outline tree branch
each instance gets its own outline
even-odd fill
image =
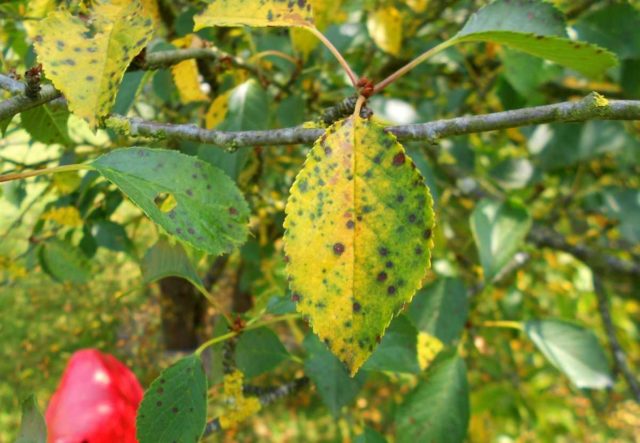
[[[387,127],[387,129],[402,141],[424,140],[433,141],[446,137],[552,122],[577,122],[597,119],[604,120],[640,120],[640,101],[622,100],[607,101],[594,93],[579,101],[555,104],[475,116],[461,117],[419,124]],[[243,146],[283,145],[301,143],[312,143],[324,133],[324,129],[308,129],[301,126],[297,127],[257,131],[226,131],[206,130],[195,125],[180,125],[148,121],[137,118],[114,116],[112,119],[116,127],[127,128],[131,134],[160,139],[165,138],[178,139],[211,144],[233,149]]]
[[[608,297],[602,281],[595,269],[593,271],[593,284],[598,303],[598,308],[608,340],[611,351],[614,361],[616,369],[621,372],[631,391],[636,402],[640,403],[640,386],[633,373],[627,364],[627,359],[624,351],[617,338],[614,325],[610,314]]]
[[[52,85],[48,85],[42,86],[38,94],[31,98],[25,94],[25,85],[21,82],[0,74],[0,88],[8,90],[12,92],[20,94],[1,102],[0,103],[0,121],[12,117],[16,114],[36,107],[51,101],[61,96],[61,93],[55,89]]]

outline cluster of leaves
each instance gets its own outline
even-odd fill
[[[406,123],[465,112],[485,112],[560,99],[586,88],[637,96],[639,46],[632,25],[640,13],[626,2],[594,10],[579,17],[573,29],[582,40],[569,39],[564,17],[553,5],[541,1],[497,0],[471,16],[462,27],[456,17],[469,12],[472,1],[451,7],[451,18],[436,4],[432,17],[426,2],[267,2],[217,0],[204,9],[180,6],[158,8],[154,1],[95,2],[56,10],[55,2],[19,2],[9,5],[2,68],[29,67],[36,53],[45,75],[64,94],[69,109],[50,104],[21,113],[20,122],[0,121],[9,137],[25,129],[33,142],[58,146],[60,166],[85,159],[83,176],[74,171],[56,175],[45,190],[54,197],[43,209],[25,254],[54,279],[80,285],[92,281],[92,258],[101,247],[140,261],[145,284],[173,274],[188,280],[210,300],[216,301],[199,274],[210,258],[223,253],[240,262],[239,285],[254,295],[254,307],[245,314],[250,326],[230,334],[223,319],[217,325],[213,340],[166,370],[151,384],[139,413],[139,441],[192,441],[204,433],[209,405],[207,386],[222,382],[225,391],[219,396],[232,404],[220,413],[223,428],[230,428],[261,408],[256,397],[244,396],[242,380],[263,376],[287,361],[301,362],[324,404],[335,417],[360,395],[368,378],[373,385],[393,381],[408,395],[391,411],[392,422],[358,417],[383,433],[395,432],[396,441],[464,441],[470,420],[472,433],[480,433],[485,419],[500,423],[497,433],[515,433],[534,420],[530,404],[544,404],[548,396],[535,392],[555,383],[564,392],[568,385],[528,352],[535,346],[577,389],[613,388],[614,380],[597,336],[582,324],[547,317],[550,314],[572,319],[588,311],[582,299],[594,300],[589,269],[570,259],[573,281],[566,272],[559,277],[569,286],[570,301],[531,296],[546,291],[554,292],[551,272],[568,259],[561,254],[536,250],[525,242],[535,223],[555,226],[566,232],[569,243],[588,242],[599,248],[639,254],[637,167],[640,145],[620,122],[544,126],[443,143],[439,153],[418,144],[404,146],[383,129],[385,120]],[[294,126],[351,92],[307,33],[324,38],[318,29],[326,29],[334,54],[339,50],[369,77],[390,80],[378,83],[376,93],[394,81],[387,96],[376,95],[369,102],[377,117],[361,117],[358,111],[326,128],[301,165],[303,150],[292,146],[285,153],[229,148],[229,152],[202,143],[137,141],[151,146],[120,148],[103,154],[105,148],[135,144],[134,126],[112,117],[117,113],[176,122],[201,121],[205,127],[226,130],[266,129],[274,125]],[[136,70],[146,56],[177,48],[211,49],[209,41],[252,55],[246,58],[258,66],[249,70],[213,68],[188,60],[155,72]],[[239,335],[234,355],[238,370],[223,378],[219,367],[208,381],[199,356],[211,345],[218,366],[223,358],[219,342]],[[284,345],[263,315],[294,319],[295,310],[309,319],[313,332],[303,334],[296,323],[290,323],[296,345]],[[155,223],[161,235],[154,247],[134,239],[140,211]],[[561,432],[577,435],[585,429],[546,417],[539,434]],[[637,325],[627,317],[638,301],[625,298],[617,312],[628,323],[624,332],[637,335]],[[277,31],[250,31],[211,28],[231,25],[294,27],[289,34]],[[440,54],[401,80],[395,69],[422,52],[408,67]],[[4,189],[5,196],[20,203],[23,182]],[[510,271],[522,250],[530,262],[513,276]],[[385,438],[367,426],[358,440],[383,441]],[[627,281],[610,286],[624,296],[630,292]],[[328,27],[341,10],[347,24]],[[89,131],[98,127],[109,128],[98,141]],[[606,72],[607,83],[585,83]],[[166,39],[153,34],[164,21]],[[292,62],[287,54],[296,50],[302,59]],[[425,275],[433,253],[435,272]],[[504,394],[509,400],[497,405],[495,396]],[[138,259],[138,247],[148,247],[143,259]],[[614,22],[620,39],[606,29]],[[479,202],[468,197],[482,188]],[[454,36],[432,46],[443,35]]]

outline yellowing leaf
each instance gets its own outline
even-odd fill
[[[136,0],[125,6],[119,6],[108,3],[98,3],[93,11],[92,21],[72,16],[66,11],[58,11],[51,13],[36,26],[38,35],[35,39],[35,45],[39,60],[43,65],[46,75],[65,96],[72,112],[84,119],[94,128],[98,125],[99,121],[108,114],[117,94],[118,88],[127,67],[131,61],[147,44],[153,33],[152,20],[144,14],[140,3]]]
[[[422,331],[418,333],[417,348],[418,362],[420,369],[425,370],[433,361],[437,355],[443,348],[443,343],[436,337]]]
[[[162,22],[159,11],[157,0],[140,0],[140,4],[141,3],[146,15],[152,18],[154,22],[154,27],[162,26]],[[122,6],[126,6],[137,0],[112,0],[112,3],[118,5]]]
[[[322,31],[327,27],[329,23],[334,23],[339,22],[343,18],[340,12],[342,4],[342,0],[307,0],[311,3],[313,15],[315,22],[316,28]],[[318,38],[308,31],[303,28],[302,29],[293,27],[290,31],[291,40],[294,50],[302,54],[303,58],[307,59],[311,52],[319,43]]]
[[[406,3],[413,11],[419,13],[424,12],[427,8],[429,4],[429,0],[407,0]]]
[[[82,219],[79,212],[77,208],[73,206],[66,206],[64,207],[52,208],[43,214],[42,217],[43,220],[47,220],[54,221],[59,224],[64,226],[77,227],[82,226]]]
[[[395,7],[391,7],[382,8],[370,13],[367,22],[367,28],[370,35],[379,48],[393,55],[398,55],[401,49],[403,30],[402,18],[400,13]]]
[[[430,264],[431,235],[434,224],[433,201],[422,177],[395,138],[380,126],[367,119],[349,117],[334,124],[316,142],[294,184],[286,207],[285,234],[285,249],[291,289],[299,312],[308,316],[315,333],[327,343],[332,352],[355,374],[372,352],[392,319],[414,295]]]
[[[227,91],[214,99],[209,108],[205,116],[205,125],[207,129],[212,129],[214,128],[224,121],[228,110],[228,103],[229,99],[230,91]]]
[[[194,59],[190,59],[181,62],[171,67],[172,76],[179,93],[180,99],[182,103],[188,103],[196,101],[205,101],[209,98],[200,88],[199,75],[196,61]]]
[[[294,0],[290,1],[276,0],[217,0],[210,3],[206,10],[194,17],[194,31],[211,26],[240,26],[245,25],[258,27],[271,26],[281,26],[288,27],[292,26],[305,27],[312,27],[314,22],[311,4],[306,0]]]
[[[56,7],[56,0],[32,0],[28,2],[26,14],[30,19],[37,19],[45,17],[46,15]],[[24,20],[23,23],[28,35],[34,39],[36,26],[37,21],[31,20]]]

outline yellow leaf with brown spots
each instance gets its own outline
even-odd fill
[[[213,129],[221,123],[223,122],[227,114],[229,102],[229,98],[231,89],[215,98],[211,104],[205,116],[205,127],[208,129]]]
[[[244,25],[258,27],[272,26],[295,27],[313,27],[314,22],[311,4],[306,0],[294,0],[290,1],[274,0],[217,0],[210,3],[206,10],[194,17],[194,32],[209,26],[240,26]]]
[[[309,317],[313,330],[354,375],[371,354],[394,316],[410,301],[419,287],[429,265],[434,223],[433,200],[423,178],[394,136],[369,119],[349,117],[334,124],[316,142],[292,187],[286,210],[285,229],[285,250],[291,290],[299,312]]]
[[[125,6],[119,6],[106,2],[96,4],[90,18],[72,16],[69,12],[62,10],[53,12],[37,24],[35,43],[38,59],[43,65],[46,75],[65,96],[73,113],[89,122],[94,129],[109,112],[113,104],[124,73],[132,59],[147,45],[153,34],[153,20],[145,15],[140,3],[136,0]]]

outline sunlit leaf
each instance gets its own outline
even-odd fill
[[[72,112],[88,121],[92,127],[96,127],[102,118],[108,114],[115,100],[120,82],[129,63],[148,43],[153,33],[152,20],[144,14],[141,4],[136,0],[125,6],[119,6],[108,3],[98,3],[92,12],[92,19],[90,23],[82,18],[73,16],[68,11],[62,10],[51,13],[37,25],[35,43],[38,59],[43,65],[46,75],[65,96]]]
[[[206,10],[194,17],[195,31],[211,26],[240,26],[244,25],[260,27],[269,26],[281,26],[288,27],[292,26],[303,27],[313,26],[313,16],[311,3],[306,0],[291,1],[273,0],[217,0],[210,3]]]
[[[367,27],[369,34],[379,48],[393,55],[399,55],[402,43],[403,29],[402,17],[397,9],[392,6],[382,8],[378,8],[368,14]]]
[[[575,41],[566,38],[565,24],[561,13],[550,3],[540,0],[498,0],[481,9],[471,17],[459,33],[451,39],[451,43],[481,41],[496,42],[560,64],[592,77],[598,76],[617,63],[616,57],[611,53],[597,46],[588,43]]]
[[[525,332],[538,348],[552,364],[567,375],[576,386],[583,388],[603,389],[613,386],[613,380],[605,354],[593,332],[578,325],[567,321],[547,319],[548,320],[532,320],[525,323]]]
[[[421,175],[394,136],[384,131],[382,127],[366,119],[349,117],[336,123],[316,142],[294,184],[286,207],[285,242],[291,290],[299,312],[309,316],[314,331],[354,374],[373,351],[391,320],[414,295],[430,263],[431,235],[434,223],[432,199]]]
[[[189,59],[176,64],[171,67],[171,73],[182,103],[187,103],[208,100],[208,96],[201,90],[200,86],[199,73],[197,63],[195,59]],[[186,48],[190,47],[194,39],[193,35],[189,35],[172,41],[173,45],[179,48]]]
[[[210,106],[205,115],[205,125],[207,129],[213,129],[223,122],[227,114],[228,109],[229,105],[229,96],[231,91],[228,91],[217,96],[212,102]]]
[[[145,148],[127,148],[113,151],[98,158],[92,164],[99,172],[117,186],[155,222],[164,228],[170,234],[198,249],[217,255],[224,252],[229,252],[245,241],[248,231],[246,224],[248,220],[249,209],[242,195],[236,186],[222,171],[206,162],[174,151]],[[176,206],[165,212],[161,203],[167,198],[175,198]]]
[[[288,358],[288,353],[275,333],[266,327],[262,327],[244,332],[238,340],[236,347],[236,362],[239,368],[248,379],[271,370],[277,366],[283,361]]]
[[[199,357],[193,355],[179,360],[160,374],[145,392],[143,399],[138,410],[136,423],[137,437],[140,443],[198,442],[206,423],[207,401],[207,381],[203,366]]]

